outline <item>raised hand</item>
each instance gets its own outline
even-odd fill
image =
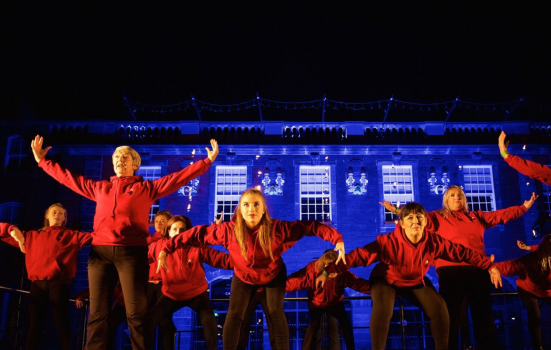
[[[335,264],[337,264],[342,260],[344,264],[346,264],[345,253],[344,242],[340,242],[336,244],[334,251],[338,251],[339,253],[338,259],[336,260]]]
[[[528,200],[524,201],[524,206],[529,210],[535,201],[539,196],[540,195],[536,195],[535,192],[533,192],[531,198]]]
[[[31,147],[33,152],[33,154],[37,163],[41,160],[45,158],[47,153],[53,147],[49,146],[44,149],[42,148],[43,146],[43,139],[40,135],[36,135],[34,139],[31,143]]]
[[[168,274],[169,271],[167,261],[167,254],[165,251],[161,251],[159,254],[158,260],[158,264],[157,268],[156,273],[159,273],[161,268],[161,267],[165,269]]]
[[[392,203],[383,199],[383,202],[379,202],[379,204],[383,206],[389,211],[393,213],[395,213],[397,209]]]
[[[323,288],[328,277],[329,276],[323,275],[325,274],[321,274],[316,278],[315,283],[316,289]]]
[[[212,162],[215,160],[219,152],[217,141],[213,139],[211,139],[210,142],[212,149],[211,151],[208,147],[205,148],[207,152],[209,160]]]
[[[498,144],[500,151],[500,152],[502,155],[506,152],[509,144],[509,141],[505,142],[506,135],[504,131],[502,131],[498,139]],[[503,157],[506,158],[508,157],[508,154],[507,154]]]
[[[530,251],[530,247],[523,242],[519,240],[517,240],[517,244],[520,249]]]

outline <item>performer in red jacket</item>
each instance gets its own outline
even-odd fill
[[[30,145],[39,167],[59,182],[79,194],[97,203],[94,224],[93,240],[88,265],[90,296],[90,312],[87,335],[87,350],[104,349],[107,345],[107,318],[115,284],[119,279],[125,297],[129,330],[133,348],[136,350],[145,349],[144,328],[143,324],[147,311],[146,293],[148,270],[147,247],[147,238],[149,234],[149,213],[151,205],[158,199],[175,191],[190,180],[206,172],[218,154],[218,146],[215,140],[211,140],[212,151],[207,148],[208,158],[197,162],[177,172],[153,181],[144,181],[142,177],[134,175],[141,164],[141,158],[135,150],[128,146],[117,147],[112,157],[115,174],[109,181],[97,181],[73,174],[54,162],[44,158],[51,147],[43,148],[43,138],[37,135]]]
[[[450,330],[449,341],[450,349],[457,349],[459,341],[459,331],[461,308],[465,295],[471,311],[477,348],[492,350],[497,350],[497,336],[491,306],[491,292],[492,286],[485,270],[476,268],[467,263],[456,263],[438,259],[435,264],[439,279],[439,291],[446,302],[450,319]],[[485,256],[484,234],[487,229],[520,217],[529,209],[537,198],[535,194],[522,205],[491,212],[475,211],[469,211],[465,194],[459,186],[450,186],[443,195],[443,208],[437,211],[432,211],[427,214],[427,231],[434,232],[454,243],[458,243]],[[383,204],[387,210],[401,214],[392,203],[385,201]],[[472,288],[473,284],[480,287]]]
[[[303,349],[308,350],[315,350],[319,344],[316,343],[316,334],[321,327],[322,317],[325,312],[335,317],[338,321],[344,337],[347,349],[354,350],[355,346],[353,328],[344,308],[344,288],[349,287],[362,293],[369,294],[369,282],[356,276],[349,271],[329,274],[323,288],[316,288],[316,278],[321,273],[327,273],[334,265],[338,257],[337,253],[331,249],[326,251],[317,261],[312,262],[302,269],[288,276],[286,286],[286,292],[291,292],[304,289],[308,289],[308,305],[310,316],[310,322],[306,330],[303,343]]]
[[[288,243],[297,241],[305,235],[316,235],[322,239],[331,241],[339,252],[339,260],[344,257],[344,244],[341,234],[333,228],[315,221],[309,222],[296,221],[289,222],[272,219],[268,212],[262,192],[255,189],[250,189],[243,192],[232,221],[210,226],[197,226],[169,240],[166,244],[166,248],[159,256],[159,266],[167,269],[166,254],[174,252],[178,248],[194,242],[223,245],[229,252],[234,271],[232,282],[229,307],[223,331],[224,349],[235,349],[238,345],[240,330],[248,305],[260,286],[264,286],[269,312],[265,317],[270,317],[274,332],[275,343],[278,349],[289,349],[289,331],[283,307],[287,274],[281,255]]]
[[[211,350],[217,349],[218,342],[217,333],[217,324],[207,291],[208,283],[205,278],[204,262],[216,268],[227,269],[232,268],[228,254],[214,249],[206,245],[200,244],[196,246],[184,246],[177,249],[166,258],[171,270],[161,270],[163,295],[147,314],[147,324],[152,337],[158,323],[166,317],[171,317],[173,313],[182,308],[188,306],[196,312],[203,327],[207,348]],[[186,216],[176,215],[169,220],[163,237],[168,236],[172,238],[177,236],[191,227],[191,221]],[[149,261],[154,263],[164,247],[166,239],[162,239],[149,245]],[[172,346],[165,350],[174,349],[174,341]]]
[[[147,288],[147,299],[148,311],[158,302],[163,295],[162,290],[162,278],[161,274],[157,272],[157,262],[155,260],[149,264],[149,278]],[[159,210],[154,219],[155,234],[148,237],[148,243],[150,244],[159,240],[167,237],[166,232],[167,223],[173,217],[169,210]],[[159,324],[160,332],[160,340],[162,340],[164,350],[174,349],[174,335],[176,331],[176,327],[173,321],[172,315],[169,316],[162,319]],[[189,223],[189,227],[191,227],[191,223]]]
[[[393,232],[386,235],[378,235],[376,241],[355,250],[347,254],[348,267],[364,266],[380,261],[372,271],[370,279],[370,286],[373,305],[370,327],[373,350],[384,349],[391,319],[396,296],[398,294],[410,299],[424,311],[431,321],[431,329],[435,344],[435,349],[440,350],[448,349],[448,337],[450,321],[444,300],[425,276],[430,266],[438,259],[443,259],[459,263],[465,262],[476,267],[490,272],[491,279],[495,286],[501,285],[501,279],[498,271],[489,258],[459,244],[450,241],[426,229],[427,221],[427,214],[422,205],[411,201],[400,210],[400,223]],[[470,287],[474,289],[480,287],[474,283]]]
[[[505,161],[512,167],[519,172],[525,175],[551,186],[551,169],[547,166],[543,165],[527,160],[521,158],[517,156],[510,154],[507,150],[509,142],[505,142],[506,134],[502,131],[499,137],[498,142],[500,152]]]
[[[516,282],[518,295],[527,310],[528,320],[528,327],[533,349],[543,349],[541,335],[540,312],[539,299],[551,306],[551,235],[546,235],[535,251],[532,252],[519,259],[496,263],[496,266],[503,276],[518,276]]]
[[[78,251],[85,245],[89,245],[92,240],[90,233],[70,230],[65,227],[67,219],[67,213],[62,204],[57,203],[50,206],[46,211],[43,229],[22,232],[15,226],[5,223],[0,223],[0,236],[2,240],[22,250],[25,254],[25,259],[28,278],[32,281],[30,289],[29,302],[30,322],[26,345],[26,350],[39,349],[45,314],[48,304],[52,306],[55,321],[58,331],[60,349],[69,350],[71,345],[71,330],[68,311],[70,283],[75,276],[77,255]]]

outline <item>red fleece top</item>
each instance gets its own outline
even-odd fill
[[[538,259],[537,253],[532,252],[516,260],[512,260],[496,263],[496,266],[502,275],[507,276],[519,275],[516,281],[517,286],[535,295],[540,298],[551,298],[551,271],[549,270],[543,271],[539,262]]]
[[[549,167],[527,160],[526,160],[514,155],[510,154],[504,160],[512,167],[519,172],[525,175],[551,186],[551,170]]]
[[[305,236],[311,236],[315,235],[334,244],[342,242],[342,236],[336,229],[315,221],[306,222],[300,221],[289,222],[273,219],[272,232],[272,252],[274,260],[272,261],[269,255],[265,254],[260,245],[258,238],[258,231],[250,232],[247,236],[247,258],[245,259],[241,254],[240,248],[234,232],[234,221],[209,226],[205,225],[195,227],[178,235],[167,241],[165,250],[170,254],[177,248],[185,246],[189,242],[197,242],[214,245],[223,245],[229,252],[231,263],[234,267],[234,272],[243,282],[254,285],[263,285],[269,282],[278,275],[284,265],[281,255],[286,250],[295,242]]]
[[[156,260],[152,262],[150,262],[149,275],[148,281],[153,282],[161,282],[162,280],[162,276],[160,272],[158,273],[156,272],[157,268],[157,262]],[[163,240],[161,235],[157,231],[153,236],[149,236],[147,239],[149,247],[152,243],[154,243],[160,240]]]
[[[202,293],[207,290],[208,284],[205,278],[205,274],[203,263],[206,263],[216,268],[228,269],[232,269],[228,254],[214,249],[205,245],[196,246],[187,246],[177,249],[171,254],[167,255],[168,273],[165,269],[161,268],[162,283],[162,290],[163,294],[172,299],[181,301],[188,300]],[[149,245],[148,255],[150,263],[156,262],[160,252],[163,250],[166,239],[161,239]]]
[[[416,244],[411,243],[402,229],[398,224],[394,231],[385,235],[378,235],[376,241],[354,250],[346,255],[347,267],[367,266],[378,261],[370,276],[383,277],[390,283],[398,287],[409,287],[424,284],[423,278],[432,264],[437,259],[444,259],[457,262],[466,262],[477,267],[489,270],[494,266],[489,258],[459,244],[453,243],[437,234],[425,230],[420,241]]]
[[[62,226],[52,226],[45,229],[26,231],[21,231],[25,238],[25,260],[28,277],[31,281],[47,280],[60,281],[68,283],[74,278],[76,271],[77,252],[85,245],[90,245],[92,239],[90,233],[70,230]],[[15,226],[5,223],[0,223],[0,236],[2,240],[18,248],[20,244],[8,234]]]
[[[343,300],[344,296],[344,288],[348,287],[365,294],[369,294],[369,281],[358,277],[349,271],[339,272],[336,278],[331,279],[327,279],[323,288],[316,288],[315,281],[318,275],[316,268],[316,261],[313,261],[304,268],[288,276],[286,286],[286,292],[291,292],[304,289],[308,289],[308,298],[311,303],[320,308],[327,308]]]
[[[466,213],[463,211],[452,211],[446,219],[436,211],[427,213],[427,222],[426,231],[435,232],[441,236],[454,243],[458,243],[477,252],[482,255],[485,255],[484,234],[486,229],[491,228],[499,224],[504,224],[510,220],[518,218],[524,214],[527,210],[524,205],[520,205],[491,212],[473,211]],[[436,262],[436,268],[454,266],[469,266],[469,263],[455,263],[438,259]]]
[[[144,181],[141,176],[118,177],[114,175],[109,181],[105,180],[99,181],[92,180],[79,175],[74,175],[51,160],[40,160],[39,166],[57,181],[79,194],[97,203],[94,219],[93,245],[126,246],[146,246],[149,235],[148,229],[149,225],[148,218],[151,205],[158,199],[175,191],[190,180],[202,174],[210,167],[211,163],[208,158],[197,162],[179,171],[152,181]]]

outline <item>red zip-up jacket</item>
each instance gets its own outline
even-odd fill
[[[29,280],[34,281],[44,280],[61,281],[68,284],[74,277],[76,272],[76,263],[78,251],[85,245],[90,245],[92,240],[90,233],[70,230],[62,226],[52,226],[45,229],[26,231],[21,231],[25,238],[25,260],[27,272]],[[16,226],[5,223],[0,223],[0,236],[2,240],[18,248],[20,244],[8,233]]]
[[[441,236],[454,243],[458,243],[466,247],[471,249],[484,256],[485,254],[484,235],[486,229],[491,228],[499,224],[504,224],[523,215],[527,210],[524,205],[519,205],[491,212],[473,211],[466,213],[463,211],[452,211],[446,219],[436,211],[427,212],[427,220],[426,231],[435,232]],[[442,267],[469,266],[469,263],[457,263],[441,260],[437,260],[435,265],[437,269]]]
[[[175,191],[190,180],[204,173],[211,166],[211,161],[207,158],[190,165],[179,171],[152,181],[144,181],[141,176],[118,177],[114,175],[109,181],[105,180],[99,181],[92,180],[79,175],[74,175],[69,171],[52,161],[42,159],[38,165],[47,173],[59,182],[79,194],[97,203],[94,219],[93,245],[132,246],[146,246],[149,235],[148,227],[149,227],[148,217],[151,205],[158,199]]]
[[[149,275],[148,281],[151,282],[160,282],[162,281],[162,277],[161,272],[157,273],[157,261],[155,260],[156,261],[150,262]],[[147,239],[148,243],[149,246],[154,243],[161,240],[162,241],[163,239],[160,233],[156,232],[153,236],[149,236]]]
[[[526,160],[514,155],[510,154],[504,160],[512,167],[519,172],[525,175],[551,186],[551,170],[549,167],[527,160]]]
[[[316,280],[318,273],[316,270],[316,261],[313,261],[304,268],[288,276],[286,286],[286,292],[291,292],[304,289],[308,289],[308,298],[311,303],[320,308],[327,308],[340,302],[344,299],[344,288],[348,287],[365,294],[370,294],[368,281],[358,277],[349,271],[339,272],[336,278],[331,279],[327,279],[323,288],[316,288]]]
[[[367,266],[378,261],[370,276],[383,277],[390,283],[398,287],[409,287],[424,284],[423,278],[432,264],[437,259],[444,259],[457,262],[466,262],[477,267],[489,270],[494,266],[489,258],[459,244],[453,243],[439,235],[425,230],[420,241],[416,244],[411,243],[402,229],[398,224],[394,231],[385,235],[378,235],[376,241],[354,250],[346,255],[347,268]]]
[[[305,236],[311,236],[315,235],[334,244],[342,242],[342,236],[336,229],[315,221],[306,222],[298,221],[290,222],[273,219],[272,232],[272,252],[274,260],[264,253],[257,237],[259,231],[249,232],[246,244],[247,248],[247,258],[245,259],[241,254],[240,248],[234,232],[234,221],[209,226],[205,225],[196,226],[189,230],[182,233],[167,241],[165,251],[171,253],[177,248],[185,246],[189,242],[199,242],[203,244],[220,245],[224,246],[229,252],[231,263],[234,268],[234,272],[243,282],[254,285],[262,285],[269,282],[278,275],[284,265],[281,255],[286,250],[295,242]]]
[[[169,273],[165,269],[161,269],[162,283],[162,290],[163,294],[172,299],[181,301],[188,300],[202,293],[207,290],[208,284],[205,278],[205,274],[203,263],[206,263],[216,268],[227,269],[232,269],[228,254],[214,249],[205,245],[200,245],[196,246],[187,246],[177,249],[166,257],[169,268]],[[160,252],[163,250],[166,239],[161,239],[149,245],[148,254],[150,263],[156,262]]]
[[[517,286],[535,295],[540,298],[551,298],[551,271],[547,270],[543,271],[540,262],[539,264],[537,253],[532,252],[518,259],[501,262],[495,264],[502,275],[507,276],[519,275],[516,281]]]

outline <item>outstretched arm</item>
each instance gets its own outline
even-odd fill
[[[507,159],[509,155],[507,151],[508,145],[509,145],[509,141],[505,142],[506,135],[504,131],[502,131],[498,139],[498,143],[499,149],[501,154],[504,159]]]
[[[40,135],[36,135],[34,140],[31,141],[31,146],[36,162],[39,163],[41,159],[45,159],[46,155],[48,152],[52,147],[53,146],[49,146],[44,149],[43,148],[43,139]]]

